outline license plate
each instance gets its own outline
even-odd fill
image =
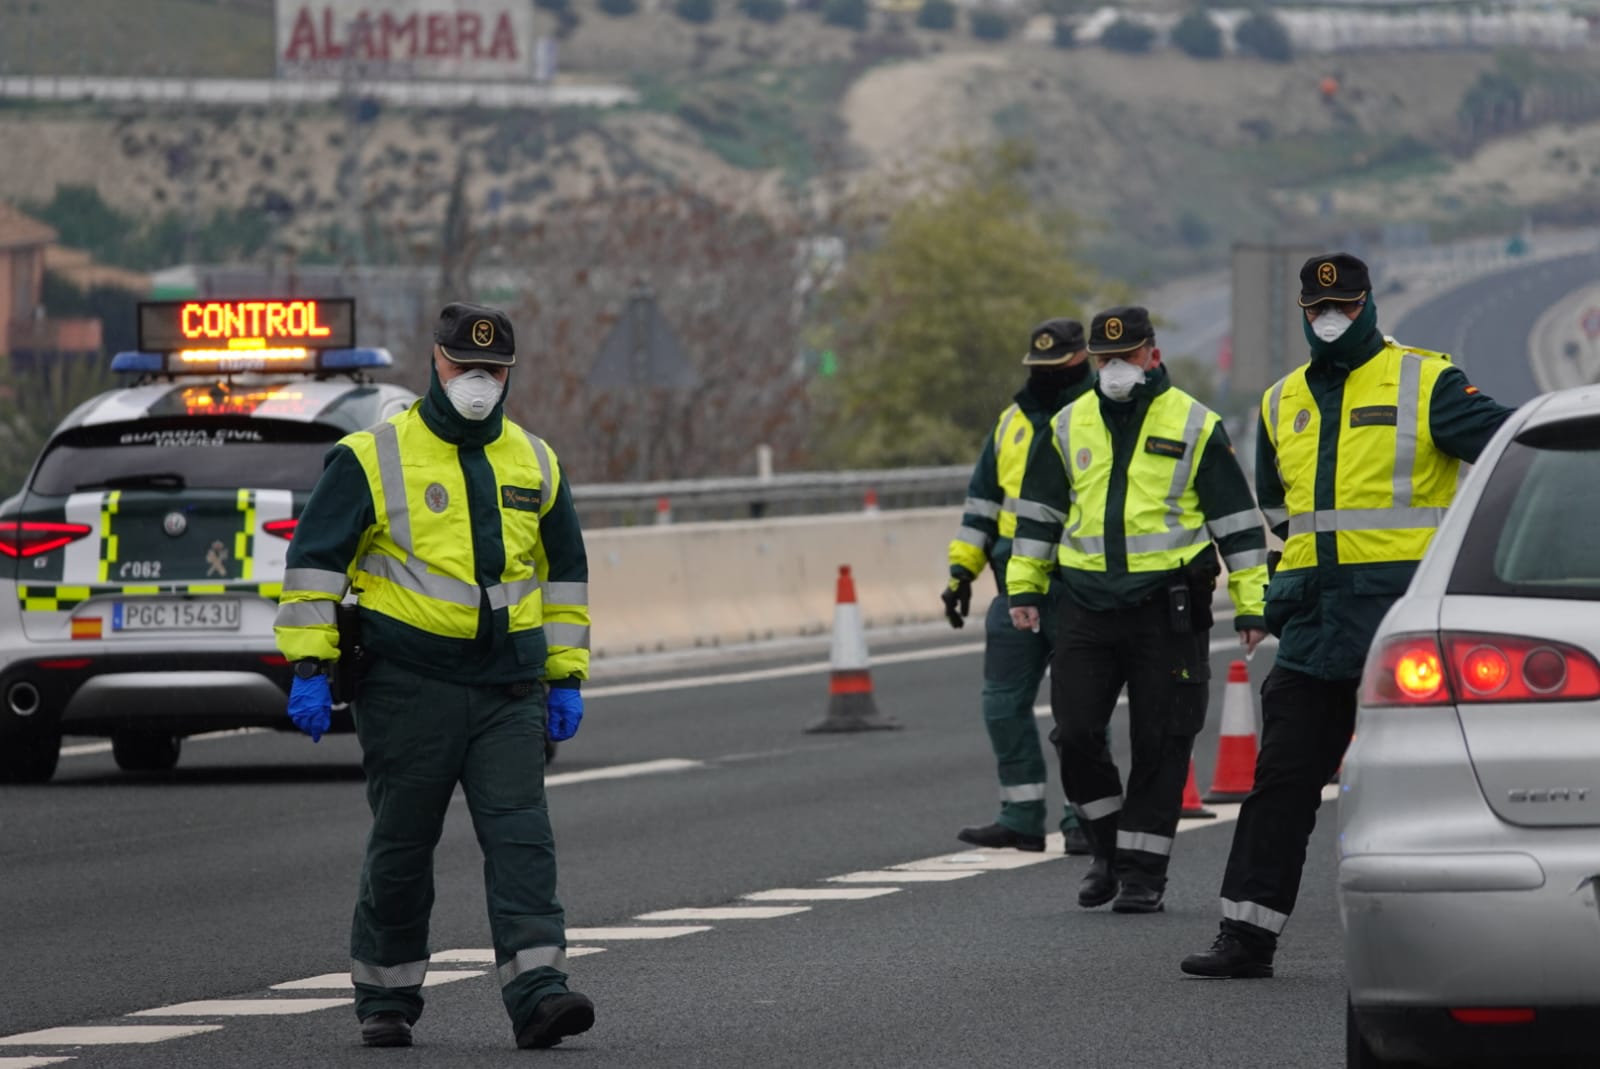
[[[202,600],[142,600],[113,603],[112,631],[180,631],[238,630],[240,625],[240,602],[236,599],[206,599]]]

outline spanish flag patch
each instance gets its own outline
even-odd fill
[[[1479,388],[1473,385],[1468,385],[1465,389],[1465,394],[1472,395],[1479,393]]]

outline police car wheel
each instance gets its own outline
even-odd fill
[[[145,732],[127,732],[115,735],[112,740],[113,756],[118,767],[126,771],[169,771],[175,767],[181,753],[182,740],[178,736]]]
[[[14,735],[0,739],[0,783],[15,784],[40,784],[48,782],[52,778],[58,764],[61,741],[60,733]]]

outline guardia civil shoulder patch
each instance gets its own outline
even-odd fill
[[[514,510],[535,512],[539,510],[542,497],[540,490],[534,489],[505,485],[501,487],[503,507]]]

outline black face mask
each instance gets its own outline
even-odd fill
[[[1028,387],[1029,391],[1042,400],[1049,402],[1054,400],[1062,394],[1085,379],[1089,371],[1089,362],[1085,360],[1073,365],[1061,365],[1033,368],[1030,372]]]

